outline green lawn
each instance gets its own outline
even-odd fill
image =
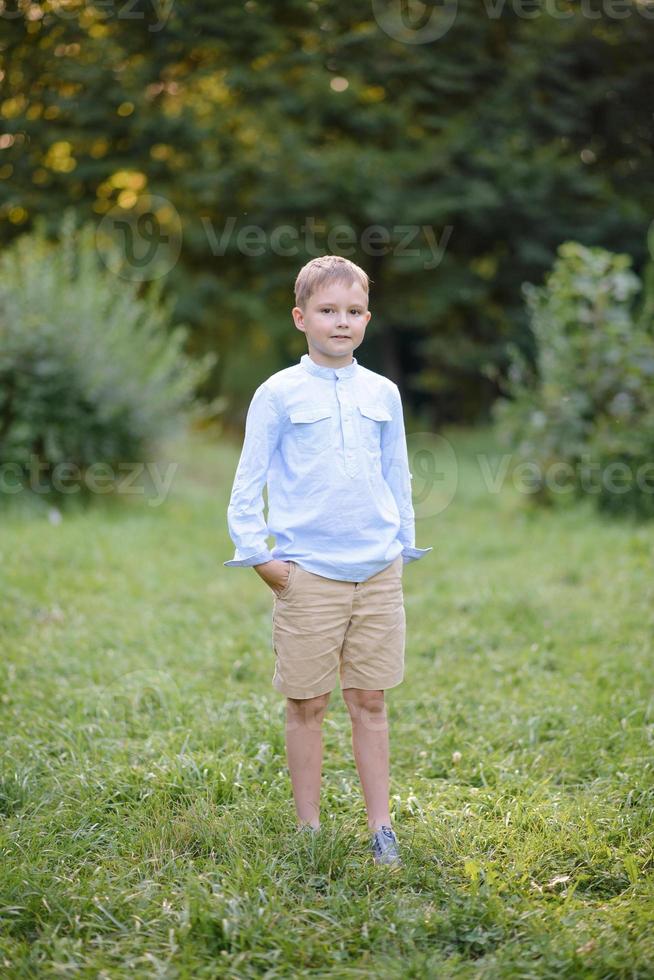
[[[338,689],[334,692],[326,723],[321,837],[298,840],[283,743],[283,698],[272,689],[273,655],[270,643],[271,593],[252,570],[222,567],[234,551],[226,530],[225,509],[239,447],[222,448],[199,436],[167,447],[178,468],[167,502],[155,508],[137,494],[66,512],[59,525],[15,501],[1,513],[0,698],[2,725],[0,912],[0,973],[5,977],[438,977],[654,977],[652,854],[654,823],[653,749],[654,528],[604,520],[587,503],[532,513],[509,484],[498,494],[485,492],[474,454],[492,446],[486,433],[452,431],[460,482],[450,505],[437,514],[440,484],[418,509],[417,544],[435,551],[404,569],[408,632],[406,680],[387,694],[391,732],[393,814],[406,865],[396,874],[370,864],[365,815],[351,752],[349,721]]]

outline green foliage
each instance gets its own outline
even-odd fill
[[[396,4],[331,0],[226,0],[195,3],[159,5],[137,2],[133,15],[111,16],[94,4],[70,5],[65,18],[49,4],[21,6],[22,16],[4,18],[0,53],[3,78],[3,131],[14,141],[3,149],[0,180],[0,238],[6,242],[41,214],[56,225],[63,202],[73,201],[82,215],[104,214],[126,195],[160,194],[177,210],[184,228],[183,253],[170,275],[170,288],[179,298],[177,317],[192,326],[194,349],[222,352],[207,393],[226,395],[235,420],[262,378],[296,360],[306,347],[290,316],[293,282],[301,263],[321,251],[347,254],[371,273],[373,317],[358,359],[396,380],[432,425],[486,416],[507,364],[506,343],[526,330],[520,283],[539,280],[552,265],[558,243],[572,238],[633,255],[638,272],[645,258],[642,235],[654,212],[651,147],[654,23],[642,3],[631,2],[620,17],[598,2],[591,17],[582,4],[565,4],[565,16],[552,16],[544,7],[523,17],[517,4],[497,4],[492,17],[480,13],[478,0],[426,5],[437,18],[456,5],[456,20],[445,36],[431,43],[406,44],[384,31],[375,14]],[[388,247],[365,248],[364,233],[379,224],[388,235]],[[264,244],[250,249],[238,239],[250,225],[258,228]],[[352,239],[330,234],[344,224]]]
[[[41,484],[49,485],[54,465],[64,462],[78,467],[81,477],[89,465],[99,462],[113,467],[123,461],[140,462],[157,441],[202,410],[193,395],[214,361],[212,354],[193,362],[182,350],[188,331],[184,325],[169,330],[172,300],[161,301],[161,281],[155,280],[146,296],[137,296],[137,285],[118,278],[99,263],[92,223],[76,231],[73,211],[67,212],[62,222],[60,243],[49,242],[39,221],[34,232],[19,237],[0,259],[0,460],[26,469],[37,464],[42,474]]]
[[[566,486],[577,495],[594,494],[599,509],[611,513],[630,513],[638,517],[654,517],[654,344],[651,296],[646,294],[639,313],[634,310],[634,298],[641,289],[641,280],[632,272],[630,256],[613,254],[601,248],[587,248],[575,241],[560,245],[557,260],[543,287],[525,284],[524,289],[537,348],[536,368],[532,369],[515,345],[511,346],[512,361],[506,391],[512,400],[500,399],[493,410],[501,439],[513,448],[521,461],[537,464],[530,474],[531,491],[542,501],[552,501]]]

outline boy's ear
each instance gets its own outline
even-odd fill
[[[303,321],[304,317],[302,309],[298,307],[294,307],[291,312],[295,323],[296,328],[304,332],[305,330]]]

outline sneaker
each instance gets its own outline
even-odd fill
[[[395,833],[390,826],[383,826],[372,834],[371,847],[375,864],[380,864],[399,867],[403,864],[399,856],[398,843]]]

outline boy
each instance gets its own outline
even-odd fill
[[[308,262],[296,277],[293,316],[296,328],[306,334],[308,349],[297,364],[273,374],[255,390],[247,415],[244,441],[226,518],[236,554],[225,566],[252,566],[273,592],[272,645],[275,655],[274,688],[286,696],[286,749],[299,827],[318,830],[322,751],[321,723],[338,676],[351,719],[353,750],[366,805],[374,862],[393,866],[401,863],[389,812],[389,753],[384,691],[403,681],[405,636],[402,567],[433,549],[414,547],[415,525],[401,397],[396,384],[358,364],[352,353],[361,344],[371,313],[368,309],[369,278],[361,268],[343,257],[326,255]],[[262,489],[268,483],[268,522],[264,521]],[[277,539],[272,552],[265,543],[268,533]]]

